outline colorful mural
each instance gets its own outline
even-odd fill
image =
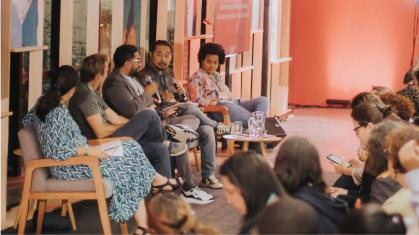
[[[11,13],[11,48],[25,47],[34,46],[38,46],[37,39],[38,17],[38,0],[12,0]]]
[[[124,29],[125,27],[123,38],[123,44],[136,45],[134,46],[140,47],[140,36],[141,14],[141,1],[139,0],[125,0],[124,3]]]

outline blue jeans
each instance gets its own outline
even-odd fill
[[[217,103],[216,107],[217,106],[227,106],[229,110],[230,118],[232,123],[236,121],[242,121],[243,128],[248,128],[248,121],[252,116],[252,112],[259,111],[264,112],[264,122],[265,122],[268,109],[269,101],[265,96],[257,98],[245,101],[238,101],[234,104],[228,103]],[[216,121],[221,122],[223,121],[223,115],[220,113],[212,113],[212,116]],[[254,145],[256,152],[261,153],[259,143]]]

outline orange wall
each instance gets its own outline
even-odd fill
[[[290,62],[289,93],[289,104],[326,106],[326,99],[338,99],[349,100],[359,92],[371,90],[371,85],[383,85],[395,91],[401,88],[405,72],[409,69],[412,51],[413,24],[415,9],[415,1],[411,0],[293,0],[291,14],[291,31],[290,56],[294,59]]]

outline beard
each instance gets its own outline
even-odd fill
[[[138,70],[139,70],[140,66],[138,67],[134,70],[131,70],[129,74],[131,78],[132,77],[136,77],[135,78],[139,77],[140,74]]]
[[[156,65],[153,63],[152,63],[155,68],[160,71],[162,71],[166,69],[167,68],[167,64],[163,63],[158,64]],[[158,66],[165,66],[163,68]]]

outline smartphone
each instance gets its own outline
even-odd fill
[[[342,162],[341,158],[339,158],[336,156],[332,154],[331,153],[328,157],[327,155],[327,159],[328,159],[337,164],[341,164],[341,160]],[[349,168],[350,167],[352,166],[348,163],[344,161],[345,166]]]

